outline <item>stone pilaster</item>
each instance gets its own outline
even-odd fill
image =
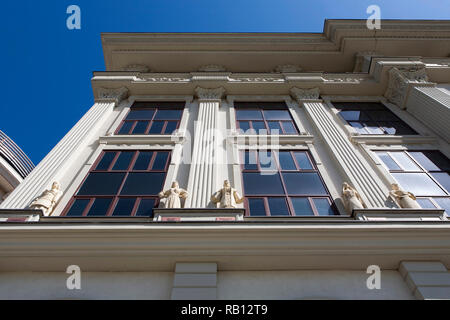
[[[305,111],[310,118],[317,131],[326,142],[325,144],[329,149],[330,154],[332,154],[338,164],[342,169],[350,183],[357,189],[364,199],[367,205],[372,208],[380,207],[384,207],[387,196],[374,177],[377,176],[363,157],[349,140],[345,133],[336,123],[332,118],[327,106],[322,100],[318,99],[319,95],[319,89],[303,89],[293,88],[291,91],[293,97],[304,107]]]
[[[196,90],[199,105],[198,116],[195,127],[192,160],[188,183],[188,191],[190,195],[185,204],[185,208],[202,208],[207,207],[210,203],[210,198],[213,193],[218,188],[217,181],[217,167],[219,145],[218,136],[216,133],[218,120],[217,117],[221,99],[225,91],[223,88],[211,89],[206,89],[198,87]]]
[[[448,143],[450,143],[450,96],[436,87],[416,87],[411,90],[406,103],[406,111],[414,116],[437,134]]]
[[[100,128],[107,116],[119,102],[127,96],[128,89],[124,88],[110,90],[102,88],[98,93],[95,104],[90,109],[66,135],[34,169],[26,178],[11,194],[5,201],[1,203],[0,208],[15,209],[22,209],[27,207],[33,199],[39,195],[42,191],[50,185],[53,180],[59,180],[57,174],[69,159],[74,156],[79,148],[86,145],[86,141],[96,129]],[[63,193],[66,186],[61,186]]]

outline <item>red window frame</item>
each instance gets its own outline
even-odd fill
[[[121,195],[121,192],[125,184],[130,173],[143,173],[152,172],[165,174],[163,184],[164,185],[168,169],[171,159],[171,150],[104,150],[95,161],[88,173],[78,187],[71,199],[66,206],[61,215],[65,217],[76,200],[89,200],[81,215],[73,216],[71,217],[86,217],[93,204],[96,199],[112,199],[105,215],[101,216],[100,215],[90,216],[88,217],[111,217],[120,199],[136,199],[135,203],[130,215],[126,216],[115,216],[118,217],[131,217],[135,216],[142,200],[149,199],[155,200],[154,207],[157,207],[159,203],[159,197],[156,195],[132,195],[134,194]],[[114,195],[77,195],[91,173],[126,173],[117,191]],[[153,153],[146,170],[132,170],[141,152],[151,152]],[[134,152],[129,164],[125,170],[112,170],[122,152]],[[97,167],[103,158],[105,153],[116,152],[115,156],[106,170],[97,170]],[[159,152],[163,152],[168,154],[163,170],[152,170],[156,158]]]
[[[246,149],[240,152],[241,173],[255,173],[259,173],[263,171],[268,171],[277,172],[280,178],[284,193],[283,195],[277,194],[251,195],[245,194],[244,175],[241,174],[241,177],[245,201],[244,203],[246,211],[245,215],[250,217],[249,199],[264,199],[265,215],[270,217],[269,198],[281,198],[285,199],[289,215],[274,215],[282,217],[297,216],[309,216],[307,215],[296,215],[291,198],[307,198],[313,212],[314,216],[321,216],[319,213],[313,200],[316,199],[327,199],[333,213],[333,215],[337,215],[337,209],[328,189],[318,169],[313,157],[308,150],[270,150]],[[282,173],[288,172],[316,173],[318,176],[327,194],[327,195],[302,194],[294,195],[289,195]],[[282,170],[278,155],[274,157],[276,165],[276,170],[263,169],[260,164],[259,157],[259,152],[289,152],[296,168],[291,170],[283,169]],[[256,152],[256,163],[257,169],[245,169],[245,152]],[[305,153],[311,165],[312,169],[302,169],[294,155],[295,152],[300,152]],[[259,216],[251,216],[255,218]]]
[[[138,134],[145,135],[159,135],[157,134],[165,135],[169,135],[172,133],[165,133],[166,128],[170,122],[176,122],[176,126],[174,130],[179,129],[180,123],[183,115],[184,107],[180,102],[135,102],[126,115],[118,127],[115,132],[116,135],[136,135],[133,132],[139,122],[147,122],[146,128],[144,132]],[[172,119],[161,119],[155,120],[156,116],[160,110],[178,110],[182,111],[180,118],[176,120]],[[133,110],[154,110],[154,112],[151,119],[133,119],[127,120],[127,118]],[[152,126],[156,122],[163,122],[163,125],[161,129],[160,133],[149,133]],[[127,133],[119,133],[123,126],[127,123],[133,123]]]
[[[240,121],[248,122],[251,130],[254,130],[253,122],[263,122],[264,126],[266,130],[267,134],[271,134],[270,131],[269,122],[278,122],[281,129],[280,134],[293,135],[299,135],[299,130],[297,126],[292,117],[291,113],[287,107],[285,102],[235,102],[234,104],[236,124],[236,129],[241,129],[240,125]],[[280,110],[287,111],[290,117],[290,120],[267,120],[265,116],[263,111],[269,111],[272,110]],[[262,116],[262,120],[258,119],[250,120],[238,120],[237,113],[238,110],[255,110],[260,111]],[[283,123],[291,123],[296,133],[287,133],[284,128]],[[256,131],[255,129],[255,133],[258,134]]]

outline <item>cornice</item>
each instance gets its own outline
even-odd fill
[[[127,98],[129,93],[129,92],[128,88],[124,87],[116,88],[113,89],[109,88],[104,88],[102,87],[97,89],[96,102],[113,102],[117,105],[123,100]]]

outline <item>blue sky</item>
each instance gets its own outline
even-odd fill
[[[12,138],[27,153],[36,165],[92,105],[93,101],[90,79],[93,71],[105,70],[100,37],[100,32],[322,32],[325,19],[366,19],[369,15],[365,12],[368,6],[374,4],[380,6],[382,19],[450,19],[450,0],[393,0],[389,1],[341,0],[316,0],[312,1],[292,0],[242,0],[238,1],[208,0],[70,0],[24,0],[2,2],[0,23],[2,40],[0,55],[2,63],[2,98],[0,102],[0,129]],[[81,8],[81,30],[68,30],[66,26],[66,8],[73,3]]]

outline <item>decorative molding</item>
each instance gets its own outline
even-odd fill
[[[206,65],[199,68],[198,71],[203,72],[225,72],[227,71],[225,67],[220,65]]]
[[[98,88],[97,91],[97,96],[96,101],[113,102],[117,105],[123,100],[127,98],[129,92],[128,88],[124,87],[120,87],[120,88],[111,89],[107,88]]]
[[[222,87],[217,88],[213,89],[197,87],[195,91],[199,100],[221,100],[221,99],[224,94],[226,90]]]
[[[371,144],[376,145],[380,144],[387,145],[392,145],[396,144],[400,145],[407,144],[434,144],[438,142],[437,138],[432,136],[409,135],[405,136],[385,135],[364,135],[354,134],[350,136],[350,140],[355,143],[362,144]]]
[[[315,100],[319,99],[320,93],[320,92],[319,88],[304,89],[296,88],[298,87],[294,87],[289,90],[294,98],[299,101],[306,100]]]
[[[139,64],[131,64],[123,68],[124,71],[134,72],[138,72],[147,73],[151,71],[149,67],[145,65]]]
[[[410,88],[411,86],[420,85],[430,86],[434,86],[435,84],[429,82],[425,67],[411,68],[400,68],[394,67],[389,70],[389,74],[388,87],[385,93],[385,97],[391,102],[404,109]]]
[[[182,135],[172,134],[174,135],[122,135],[102,136],[98,139],[100,144],[113,145],[119,145],[123,144],[132,145],[151,145],[158,144],[169,145],[173,145],[186,142],[186,137]]]
[[[292,65],[286,64],[288,65],[278,65],[274,70],[275,72],[284,73],[297,73],[302,71],[302,69],[300,66],[296,65]]]

